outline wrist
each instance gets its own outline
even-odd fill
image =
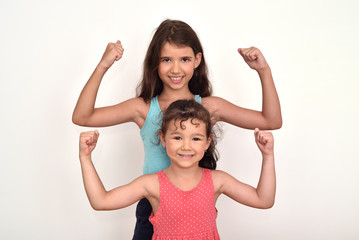
[[[80,153],[79,156],[79,158],[81,162],[86,161],[91,161],[91,154]]]
[[[109,66],[105,63],[102,61],[100,61],[97,66],[96,69],[96,70],[101,72],[103,73],[107,72],[107,70],[111,67]]]
[[[271,72],[271,70],[269,66],[268,65],[265,67],[257,70],[257,72],[259,75],[261,79],[265,78],[272,75]]]
[[[269,159],[274,159],[274,152],[272,151],[270,152],[264,152],[266,153],[262,152],[262,156],[264,160]]]

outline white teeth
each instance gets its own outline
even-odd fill
[[[183,77],[171,77],[172,80],[177,81],[181,79]]]

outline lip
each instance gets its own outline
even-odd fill
[[[194,156],[194,154],[177,154],[183,159],[187,159],[185,160],[192,159]]]
[[[171,82],[175,83],[176,84],[181,83],[184,77],[182,76],[175,76],[177,77],[173,76],[168,77],[170,78]]]

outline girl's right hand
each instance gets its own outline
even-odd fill
[[[123,52],[124,50],[120,41],[118,39],[115,43],[109,42],[104,53],[101,60],[99,65],[103,66],[104,68],[108,69],[112,66],[114,62],[119,60],[122,58]]]
[[[96,129],[95,131],[83,132],[80,134],[79,147],[79,153],[80,157],[83,156],[89,156],[96,146],[97,141],[99,136],[99,133]]]

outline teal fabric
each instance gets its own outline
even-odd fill
[[[158,101],[158,96],[151,99],[150,108],[148,113],[144,124],[140,132],[141,137],[144,145],[145,159],[144,158],[143,174],[148,174],[155,173],[169,167],[170,163],[170,159],[167,155],[165,148],[160,143],[158,135],[158,131],[162,123],[162,116],[163,114],[160,108]],[[201,104],[201,98],[199,95],[195,95],[195,101]]]

